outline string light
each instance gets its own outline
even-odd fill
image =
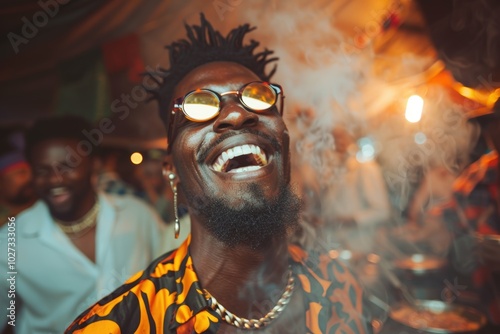
[[[411,123],[416,123],[420,121],[422,116],[424,101],[419,95],[413,95],[409,97],[406,107],[406,111],[405,116],[406,120]]]

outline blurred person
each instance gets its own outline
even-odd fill
[[[153,92],[159,101],[160,113],[167,128],[168,148],[174,167],[166,172],[169,180],[177,182],[184,194],[192,223],[190,236],[182,246],[156,260],[145,270],[136,274],[122,286],[80,315],[65,333],[233,333],[244,327],[253,332],[278,333],[367,333],[366,320],[363,316],[362,293],[356,281],[343,265],[327,256],[306,252],[298,246],[288,244],[287,236],[297,225],[301,202],[290,188],[290,156],[288,131],[283,120],[283,89],[268,82],[275,70],[267,71],[265,66],[276,59],[268,56],[273,52],[266,50],[254,53],[259,43],[253,40],[248,43],[243,42],[245,35],[253,29],[247,24],[234,29],[224,36],[201,15],[201,25],[186,25],[188,38],[169,45],[170,69],[157,73],[152,73],[150,79],[158,77],[158,87]]]
[[[106,193],[120,196],[124,195],[133,196],[152,208],[160,217],[165,225],[164,242],[170,250],[179,247],[189,234],[190,228],[189,218],[186,210],[183,205],[179,205],[177,214],[184,226],[177,238],[173,237],[175,228],[174,224],[175,216],[173,204],[173,193],[164,177],[162,173],[162,167],[163,163],[158,156],[154,159],[149,158],[147,154],[143,154],[147,157],[138,165],[131,163],[130,158],[131,152],[125,149],[113,148],[109,147],[107,148],[99,148],[99,154],[100,166],[97,178],[97,189]]]
[[[377,229],[391,220],[391,211],[388,193],[381,169],[375,160],[359,161],[356,156],[358,149],[354,137],[345,126],[335,126],[332,131],[335,146],[334,150],[325,152],[331,156],[326,159],[331,171],[330,180],[326,181],[327,186],[323,194],[323,215],[327,221],[325,226],[329,240],[332,236],[334,241],[350,249],[365,252],[373,251],[374,235]]]
[[[126,155],[126,153],[123,149],[108,147],[99,147],[97,154],[100,161],[100,166],[97,175],[97,184],[96,186],[98,190],[109,194],[122,195],[135,195],[135,191],[133,187],[123,180],[118,171],[122,156]]]
[[[444,223],[452,233],[451,256],[455,269],[460,273],[470,277],[474,289],[480,293],[482,305],[486,305],[486,310],[492,323],[496,326],[496,330],[500,330],[500,197],[500,165],[498,159],[498,155],[500,148],[500,99],[493,109],[472,114],[471,121],[479,124],[482,135],[490,147],[490,151],[486,153],[464,170],[454,183],[453,188],[453,197],[446,203],[433,209],[430,215],[435,223]],[[497,239],[487,240],[489,236]]]
[[[408,223],[414,226],[418,226],[422,224],[422,220],[425,219],[426,212],[432,207],[450,199],[453,193],[452,189],[454,181],[457,177],[457,174],[444,166],[437,166],[427,171],[421,181],[420,184],[414,193],[410,202],[408,213]]]
[[[92,184],[98,163],[93,154],[95,150],[82,132],[91,128],[85,120],[75,116],[63,116],[38,120],[26,134],[26,158],[33,171],[33,184],[40,198],[33,206],[19,214],[15,220],[16,240],[16,255],[15,270],[8,266],[6,255],[0,257],[0,268],[3,274],[13,271],[17,272],[15,278],[16,294],[15,298],[16,312],[15,333],[61,333],[82,310],[117,287],[128,277],[144,267],[160,254],[168,250],[168,246],[163,241],[163,225],[152,209],[131,196],[115,196],[96,193]],[[2,254],[6,254],[7,225],[0,230]],[[6,307],[2,307],[0,318],[0,330],[11,320],[6,315]],[[7,300],[7,293],[2,293],[0,297],[1,305],[8,305],[13,299]],[[9,291],[8,281],[2,278],[0,285],[2,291]]]
[[[137,178],[141,185],[141,190],[145,199],[155,208],[165,222],[168,223],[173,222],[175,218],[173,210],[173,195],[163,174],[163,161],[160,159],[154,159],[146,157],[137,167]]]
[[[23,149],[24,149],[24,132],[20,129],[13,128],[9,129],[0,129],[1,138],[0,139],[0,226],[6,223],[9,217],[17,216],[20,212],[32,205],[36,199],[35,193],[32,186],[32,176],[30,168],[25,160]]]
[[[400,224],[385,231],[377,236],[379,243],[388,246],[389,243],[403,253],[419,253],[446,258],[449,250],[449,243],[450,235],[444,224],[436,223],[434,219],[430,219],[429,215],[434,209],[448,202],[453,196],[453,185],[459,173],[456,169],[449,168],[445,166],[437,166],[430,169],[422,178],[410,201],[406,215],[403,219]],[[394,249],[391,251],[389,247],[385,247],[394,257]]]

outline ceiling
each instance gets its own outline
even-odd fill
[[[206,1],[156,0],[140,1],[110,0],[105,2],[94,0],[80,0],[58,6],[56,13],[29,38],[27,43],[19,43],[17,54],[10,40],[3,39],[0,45],[0,73],[1,123],[25,122],[39,116],[52,114],[60,80],[60,64],[99,46],[131,33],[137,34],[140,38],[141,55],[145,66],[166,66],[166,52],[161,46],[182,36],[185,32],[181,27],[184,22],[196,22],[200,12],[204,12],[214,25],[223,31],[248,20],[259,27],[256,33],[258,37],[266,36],[279,45],[280,40],[286,39],[287,27],[293,29],[287,18],[304,16],[307,11],[314,14],[301,29],[311,33],[300,37],[305,41],[315,35],[325,34],[323,47],[337,43],[351,48],[344,56],[373,55],[370,74],[394,82],[410,77],[418,81],[413,75],[426,71],[437,59],[442,59],[455,78],[465,85],[491,91],[500,88],[500,44],[499,40],[500,4],[497,0],[415,0],[359,0],[257,1],[228,0]],[[22,36],[26,19],[30,20],[42,10],[39,4],[29,0],[3,1],[0,10],[0,20],[3,34],[15,33]],[[142,111],[123,124],[123,134],[129,135],[135,131],[142,136],[163,137],[163,130],[157,119],[154,103],[140,107]],[[426,59],[415,71],[406,73],[397,64],[398,60],[412,57]],[[343,36],[341,43],[337,37],[319,30],[325,20]],[[118,92],[129,92],[135,86],[123,83],[121,77],[114,77]],[[296,50],[291,50],[290,45],[283,46],[288,53],[301,52],[302,43],[289,37]],[[287,68],[285,55],[280,55],[285,61],[285,72],[294,70],[293,65]],[[270,36],[270,30],[277,31],[276,36]]]

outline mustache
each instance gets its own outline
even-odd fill
[[[280,151],[282,148],[282,146],[276,138],[266,133],[264,133],[255,129],[246,128],[237,131],[233,131],[224,133],[206,148],[201,150],[197,162],[199,164],[203,163],[206,159],[212,148],[228,138],[238,135],[247,133],[255,135],[265,139],[270,142],[272,148],[276,151]]]

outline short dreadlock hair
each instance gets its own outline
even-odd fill
[[[26,134],[25,155],[29,163],[32,163],[33,153],[35,150],[37,145],[43,142],[56,139],[73,140],[80,142],[88,141],[88,139],[84,133],[91,130],[92,126],[85,118],[75,115],[62,115],[58,116],[54,116],[38,119],[28,130]],[[93,155],[95,150],[91,150],[88,155]]]
[[[171,114],[169,108],[175,86],[191,71],[204,64],[217,61],[226,61],[238,63],[246,67],[256,74],[262,81],[269,81],[276,70],[276,64],[267,74],[265,70],[266,65],[278,59],[277,57],[268,57],[274,52],[267,49],[261,52],[253,54],[260,43],[252,39],[248,45],[243,44],[244,36],[255,29],[247,24],[242,25],[230,31],[226,37],[222,36],[220,32],[215,30],[202,13],[200,14],[201,26],[185,24],[188,38],[176,41],[166,47],[169,51],[170,68],[146,73],[146,76],[156,82],[157,88],[144,87],[159,104],[160,116],[167,127]]]

